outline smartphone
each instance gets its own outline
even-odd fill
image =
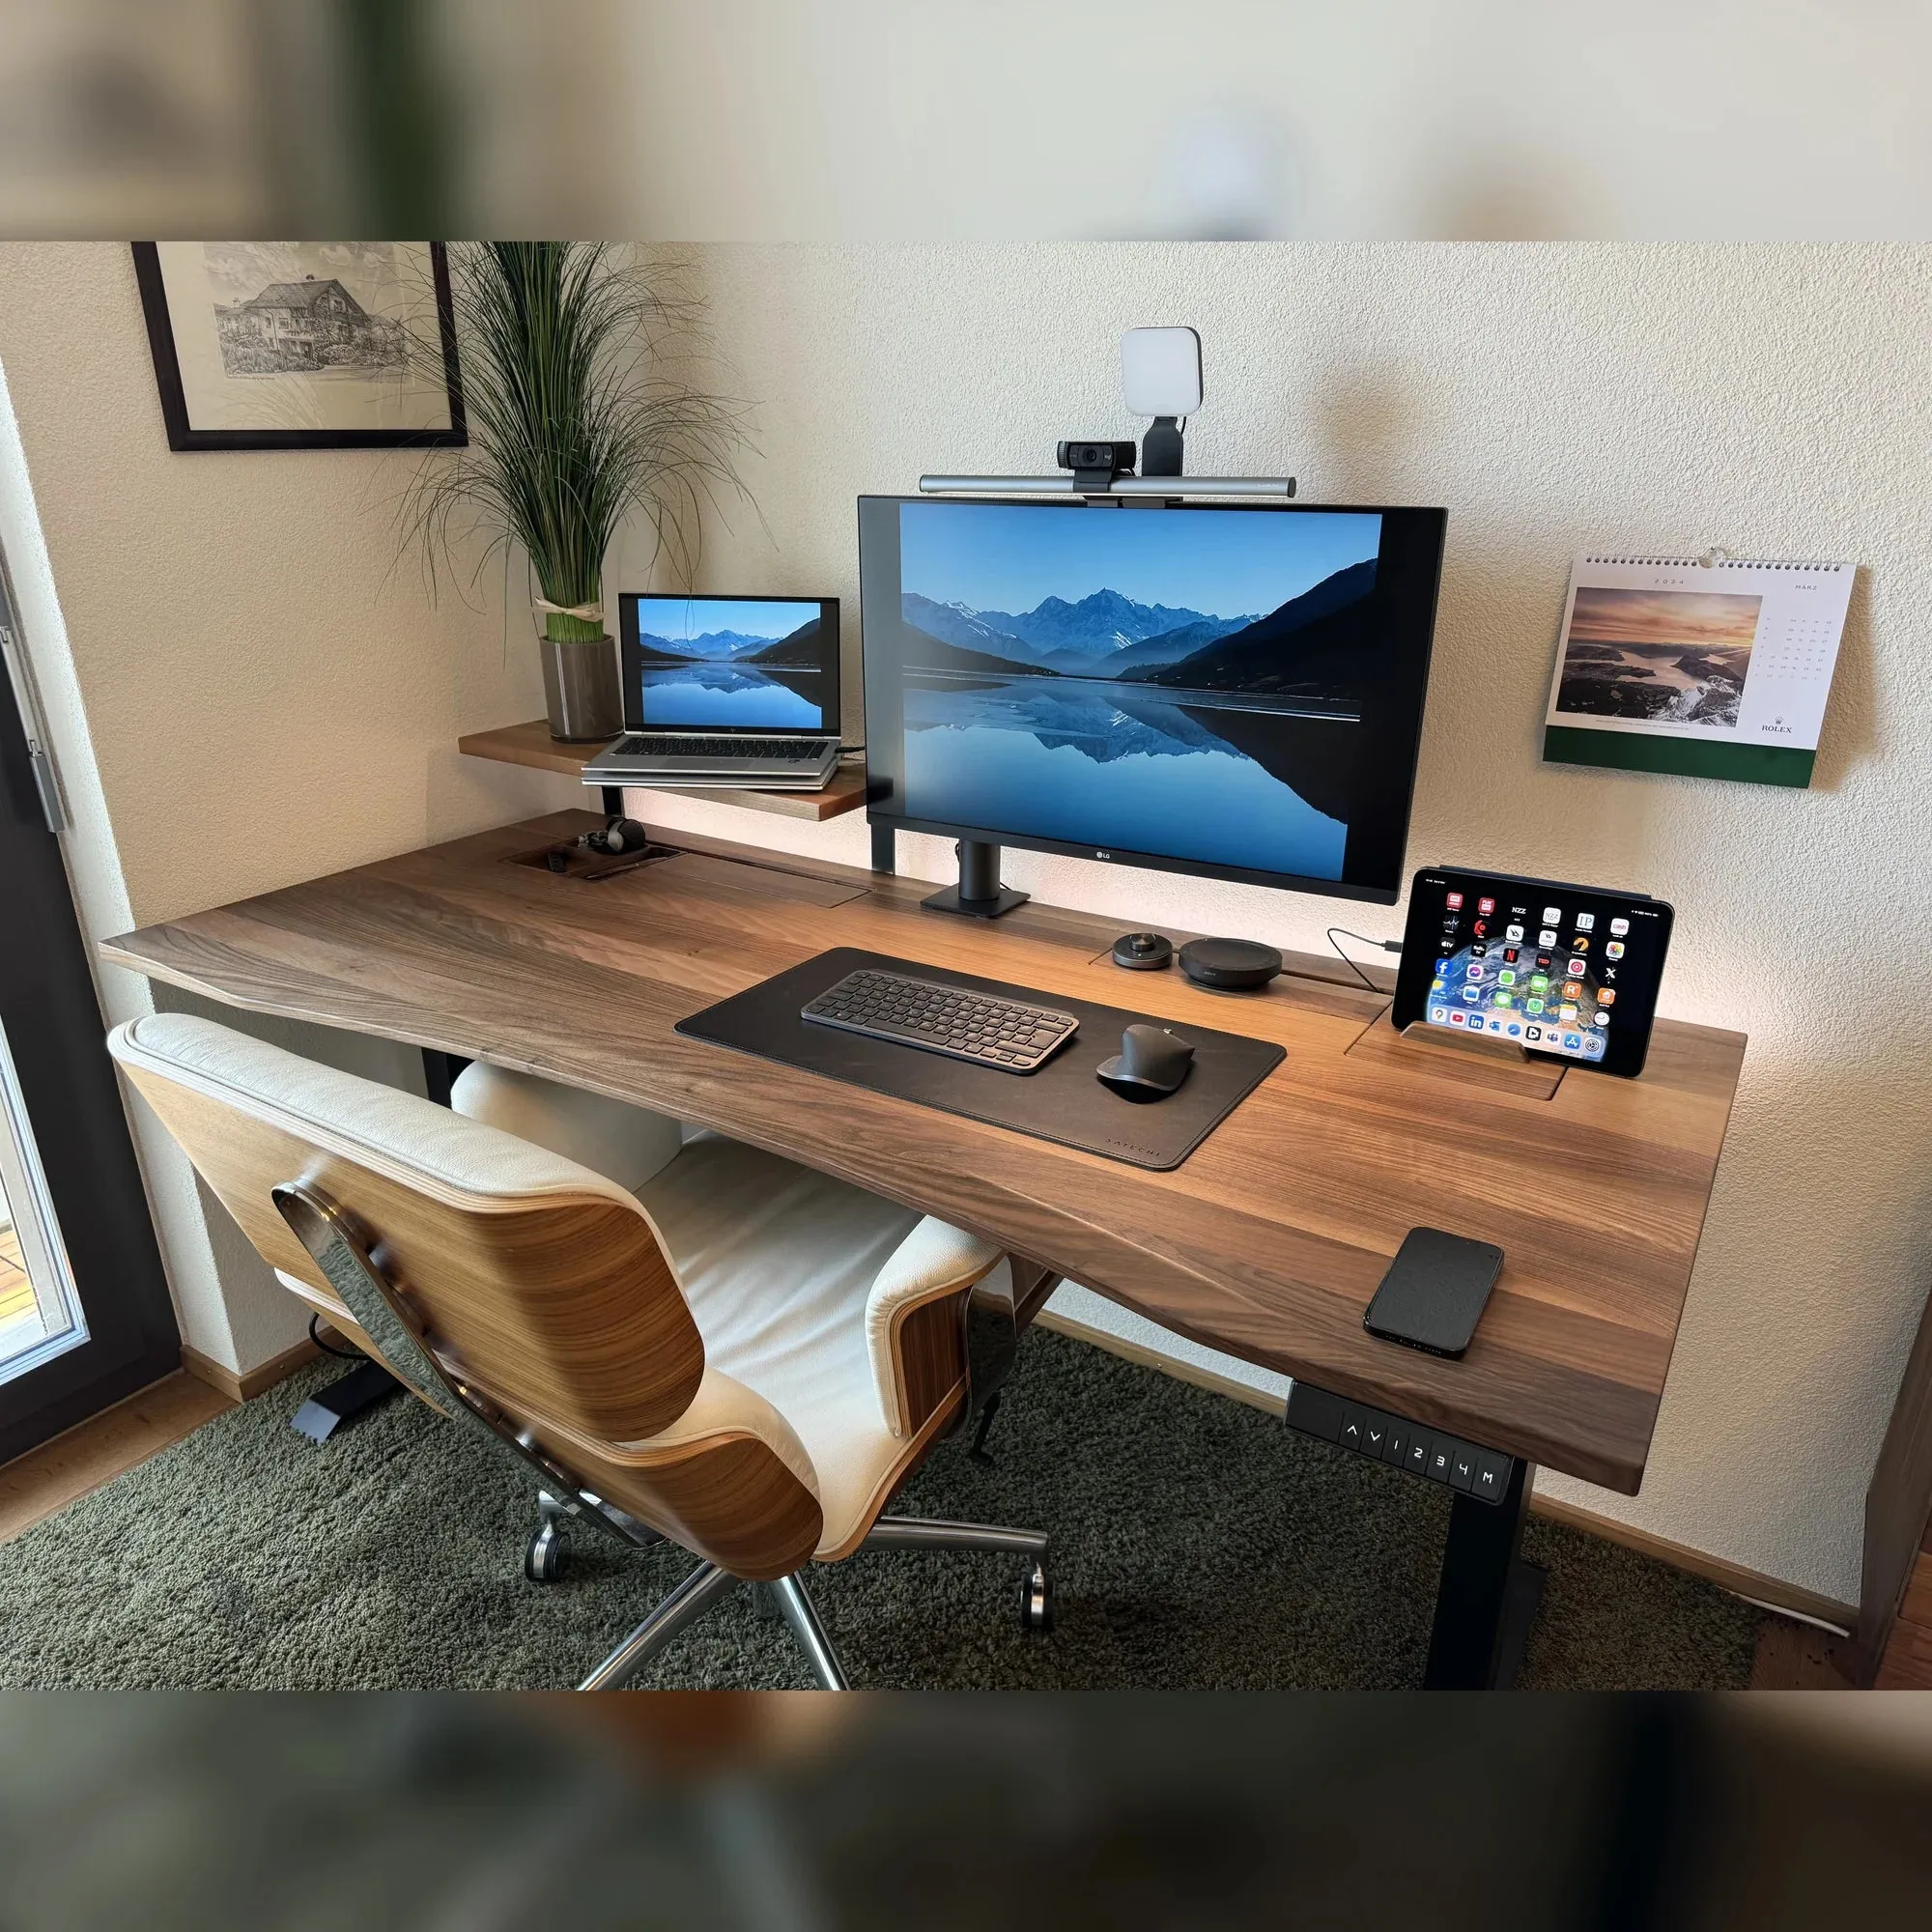
[[[1364,1329],[1377,1337],[1452,1358],[1464,1353],[1500,1270],[1504,1253],[1499,1246],[1431,1228],[1411,1228],[1363,1316]]]

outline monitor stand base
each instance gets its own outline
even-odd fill
[[[999,918],[1029,901],[1030,894],[1002,887],[995,897],[985,900],[965,898],[958,888],[952,886],[924,898],[920,902],[925,908],[940,912],[985,919]]]
[[[945,913],[986,919],[998,918],[1027,902],[1031,895],[1004,887],[999,878],[1001,850],[998,844],[976,840],[961,840],[957,848],[960,865],[960,882],[922,900],[923,907]]]

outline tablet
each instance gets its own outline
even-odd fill
[[[1419,1022],[1450,1033],[1480,1034],[1598,1071],[1634,1077],[1644,1065],[1673,918],[1669,904],[1645,896],[1500,874],[1434,867],[1414,875],[1392,1018],[1398,1030]]]

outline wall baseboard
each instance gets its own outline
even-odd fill
[[[1533,1494],[1531,1506],[1536,1514],[1684,1570],[1767,1609],[1772,1609],[1842,1635],[1849,1634],[1858,1622],[1858,1607],[1550,1495]]]
[[[187,1373],[238,1403],[245,1402],[273,1387],[322,1353],[316,1343],[306,1338],[244,1375],[223,1366],[185,1345],[182,1347],[182,1366]]]
[[[1530,1506],[1535,1514],[1692,1574],[1756,1605],[1843,1634],[1857,1625],[1858,1607],[1555,1497],[1535,1493]],[[1274,1397],[1211,1368],[1179,1360],[1048,1308],[1036,1319],[1040,1326],[1065,1334],[1194,1385],[1219,1393],[1278,1417],[1281,1406]]]

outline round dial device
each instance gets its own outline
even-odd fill
[[[1167,967],[1175,954],[1172,943],[1162,935],[1151,931],[1126,933],[1115,941],[1111,956],[1116,965],[1130,970],[1155,970]]]

